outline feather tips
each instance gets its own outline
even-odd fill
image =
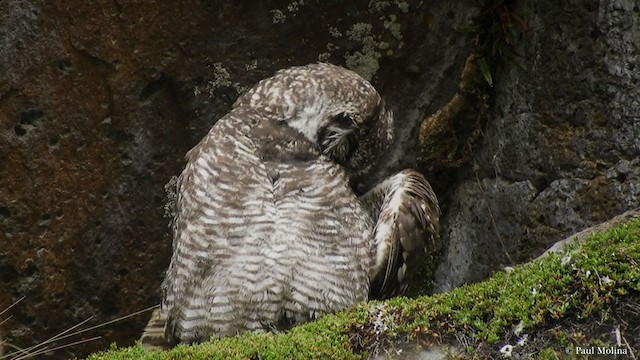
[[[361,202],[367,206],[371,214],[378,214],[375,219],[376,223],[374,230],[374,241],[376,245],[376,262],[371,274],[372,282],[370,297],[381,299],[401,295],[405,288],[405,284],[415,271],[416,264],[425,254],[437,251],[440,246],[440,225],[439,221],[440,211],[437,198],[430,185],[423,175],[413,170],[405,170],[389,178],[361,197]]]

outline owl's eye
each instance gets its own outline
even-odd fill
[[[319,144],[324,154],[330,157],[339,163],[345,164],[355,151],[358,145],[357,136],[357,128],[353,119],[345,114],[339,114],[325,127],[320,129],[318,138]]]

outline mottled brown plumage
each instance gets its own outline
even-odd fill
[[[411,266],[427,247],[437,247],[440,212],[436,198],[426,179],[414,170],[406,170],[390,177],[359,199],[350,184],[354,178],[365,176],[376,159],[392,142],[392,116],[371,84],[351,71],[329,64],[316,64],[283,70],[260,82],[237,100],[230,112],[215,123],[209,133],[187,155],[187,164],[179,179],[174,227],[174,252],[163,286],[163,308],[155,313],[141,341],[149,346],[206,340],[210,337],[232,336],[247,331],[283,330],[326,314],[343,310],[370,297],[380,298],[395,295],[400,291]]]

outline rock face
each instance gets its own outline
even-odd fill
[[[477,11],[464,1],[371,1],[345,2],[300,1],[256,2],[95,2],[79,1],[9,0],[0,2],[0,311],[24,295],[25,299],[1,317],[13,315],[2,327],[6,341],[25,349],[91,317],[88,327],[159,303],[159,286],[171,254],[171,241],[164,213],[164,183],[182,170],[183,156],[229,108],[240,92],[281,68],[322,60],[345,65],[371,78],[396,113],[401,141],[379,172],[382,177],[388,170],[414,164],[415,132],[424,116],[445,103],[456,90],[458,72],[470,50],[472,34],[459,31]],[[139,316],[82,336],[100,335],[103,339],[53,353],[54,357],[69,358],[107,347],[111,342],[130,346],[139,336],[148,317]]]
[[[524,261],[542,253],[548,245],[584,228],[599,223],[640,204],[640,74],[637,70],[640,65],[640,9],[636,1],[572,1],[560,4],[552,1],[524,1],[514,11],[524,15],[529,30],[517,42],[517,52],[522,55],[526,70],[507,62],[496,76],[494,112],[485,132],[485,138],[467,171],[462,168],[458,174],[459,181],[446,201],[449,207],[444,220],[445,238],[450,245],[436,275],[436,290],[445,291],[464,283],[481,280],[497,268]]]

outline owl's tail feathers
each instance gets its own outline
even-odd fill
[[[173,346],[166,337],[167,313],[161,307],[153,311],[150,319],[140,339],[142,346],[147,349],[155,349],[164,350],[169,349]]]

